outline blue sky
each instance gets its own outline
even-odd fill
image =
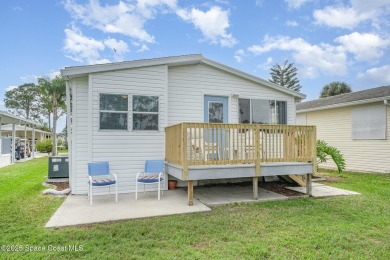
[[[109,0],[66,0],[62,1],[48,0],[31,1],[27,0],[0,1],[0,24],[2,36],[0,52],[0,109],[4,109],[3,102],[4,93],[9,89],[28,82],[35,82],[38,76],[53,76],[64,66],[71,66],[197,53],[201,53],[206,57],[268,80],[270,68],[276,63],[281,64],[287,59],[299,69],[298,77],[302,86],[301,92],[307,95],[307,101],[318,98],[321,88],[330,81],[344,81],[351,85],[354,91],[390,84],[390,2],[386,0],[347,0],[343,1],[311,0],[247,0],[243,1],[225,0],[196,1],[184,0]]]

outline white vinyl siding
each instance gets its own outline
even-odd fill
[[[334,146],[340,150],[346,161],[346,166],[348,170],[371,172],[390,173],[390,162],[389,158],[390,150],[390,108],[386,107],[386,140],[353,140],[351,135],[352,129],[352,108],[359,108],[370,107],[374,105],[383,105],[383,102],[379,102],[368,105],[351,106],[347,107],[302,113],[299,114],[299,117],[306,116],[307,125],[317,125],[317,139],[325,140],[328,144]],[[323,166],[334,168],[335,166],[331,161]]]
[[[72,141],[73,149],[71,158],[72,160],[72,164],[71,174],[74,176],[70,176],[72,193],[79,194],[83,192],[84,188],[87,184],[88,179],[87,176],[88,150],[88,112],[88,78],[74,79],[72,90],[73,92],[72,119],[73,125],[73,143]]]
[[[168,125],[171,125],[183,122],[204,122],[204,115],[203,111],[204,103],[204,95],[224,96],[229,97],[229,123],[238,123],[238,98],[231,98],[233,93],[239,93],[239,98],[245,98],[287,101],[287,124],[293,124],[295,121],[295,104],[294,97],[289,95],[240,77],[204,64],[192,65],[172,67],[168,69],[169,73],[168,106]]]
[[[163,160],[165,151],[165,134],[164,130],[165,126],[166,108],[166,66],[153,66],[133,69],[93,74],[92,106],[92,138],[91,157],[93,161],[110,161],[110,170],[118,175],[118,188],[120,193],[130,192],[135,190],[135,179],[137,172],[143,171],[145,160]],[[122,94],[129,95],[129,105],[130,111],[128,121],[131,125],[128,127],[129,131],[121,131],[99,130],[99,97],[100,93],[113,94]],[[134,95],[143,96],[158,96],[159,100],[159,127],[160,131],[131,131],[132,127],[132,101]],[[153,185],[148,185],[149,189],[154,189]],[[83,190],[87,191],[87,186],[85,185]]]

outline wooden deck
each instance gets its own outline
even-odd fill
[[[257,198],[258,177],[263,176],[288,175],[306,175],[308,192],[311,192],[310,175],[316,171],[316,130],[314,126],[276,125],[230,124],[200,123],[182,123],[166,128],[166,172],[171,175],[181,180],[188,181],[189,206],[192,204],[193,182],[195,180],[252,177],[254,188],[254,198]]]

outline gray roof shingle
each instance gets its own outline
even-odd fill
[[[321,109],[319,108],[335,105],[340,105],[340,106],[344,103],[354,102],[355,101],[359,101],[390,96],[390,85],[388,86],[384,86],[365,90],[334,96],[325,98],[321,98],[316,100],[304,102],[297,104],[297,111],[316,109]]]

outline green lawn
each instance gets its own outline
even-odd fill
[[[123,221],[119,222],[58,229],[45,229],[44,225],[64,199],[40,195],[44,188],[42,184],[47,174],[47,158],[41,158],[0,169],[0,245],[22,245],[22,252],[8,252],[0,251],[0,259],[9,258],[68,258],[72,257],[104,259],[117,257],[123,259],[235,259],[291,258],[332,259],[340,258],[365,259],[390,259],[390,175],[384,175],[345,173],[341,175],[331,172],[326,174],[332,176],[331,185],[360,192],[362,196],[356,196],[320,199],[302,199],[276,202],[230,205],[213,208],[212,212]],[[44,247],[46,252],[26,252],[26,246]],[[70,251],[68,245],[82,246],[82,251]],[[64,249],[59,247],[66,247],[67,251],[47,251],[55,249]]]

